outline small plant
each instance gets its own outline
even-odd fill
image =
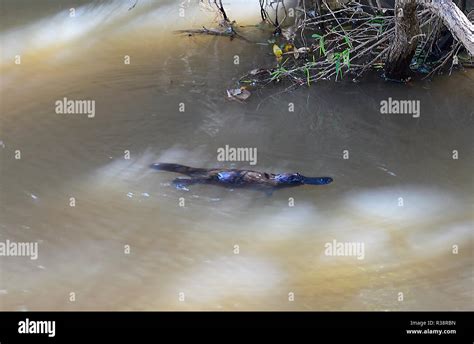
[[[278,81],[282,75],[286,75],[284,74],[289,72],[282,66],[279,66],[278,68],[271,72],[271,81]]]
[[[319,39],[319,47],[320,55],[325,56],[326,54],[325,44],[324,35],[314,34],[310,37],[317,39]]]

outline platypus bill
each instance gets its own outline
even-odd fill
[[[166,171],[179,173],[187,176],[191,178],[176,178],[173,182],[177,188],[186,190],[186,187],[193,184],[213,184],[230,187],[245,187],[262,189],[270,193],[275,189],[287,187],[291,187],[309,184],[310,185],[326,185],[334,180],[330,177],[305,177],[298,173],[283,173],[279,174],[265,173],[249,170],[227,169],[207,169],[190,167],[178,164],[166,163],[156,163],[151,165],[152,168],[162,171]]]

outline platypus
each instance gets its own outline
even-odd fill
[[[156,163],[151,165],[152,168],[162,171],[169,171],[186,175],[191,178],[177,178],[172,182],[180,189],[186,189],[186,186],[194,184],[213,184],[230,187],[245,187],[259,189],[270,193],[275,189],[298,186],[307,184],[312,185],[326,185],[334,180],[330,177],[306,177],[298,173],[283,173],[277,174],[253,171],[251,170],[227,169],[215,168],[210,169],[190,167],[178,164],[168,163]]]

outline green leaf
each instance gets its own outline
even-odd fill
[[[322,52],[322,55],[326,55],[325,45],[324,38],[325,37],[321,37],[320,40],[320,55]]]
[[[351,50],[348,49],[344,50],[342,54],[343,62],[349,69],[350,67],[350,51]]]
[[[321,55],[326,55],[325,43],[324,36],[318,34],[314,34],[310,37],[317,39],[319,39],[319,50]]]
[[[370,20],[369,23],[373,23],[383,25],[385,21],[383,17],[379,16],[374,17],[376,18]]]
[[[344,36],[345,41],[346,43],[349,47],[351,49],[353,48],[351,43],[347,36]]]

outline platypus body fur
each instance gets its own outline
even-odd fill
[[[156,163],[151,165],[152,168],[162,171],[166,171],[178,173],[188,176],[190,178],[177,178],[172,182],[180,189],[186,189],[186,186],[194,184],[214,184],[233,188],[238,187],[246,187],[260,189],[267,191],[280,188],[291,187],[303,185],[326,185],[334,180],[330,177],[306,177],[298,173],[285,173],[277,174],[253,171],[251,170],[227,169],[217,168],[210,169],[190,167],[178,164],[168,163]]]

